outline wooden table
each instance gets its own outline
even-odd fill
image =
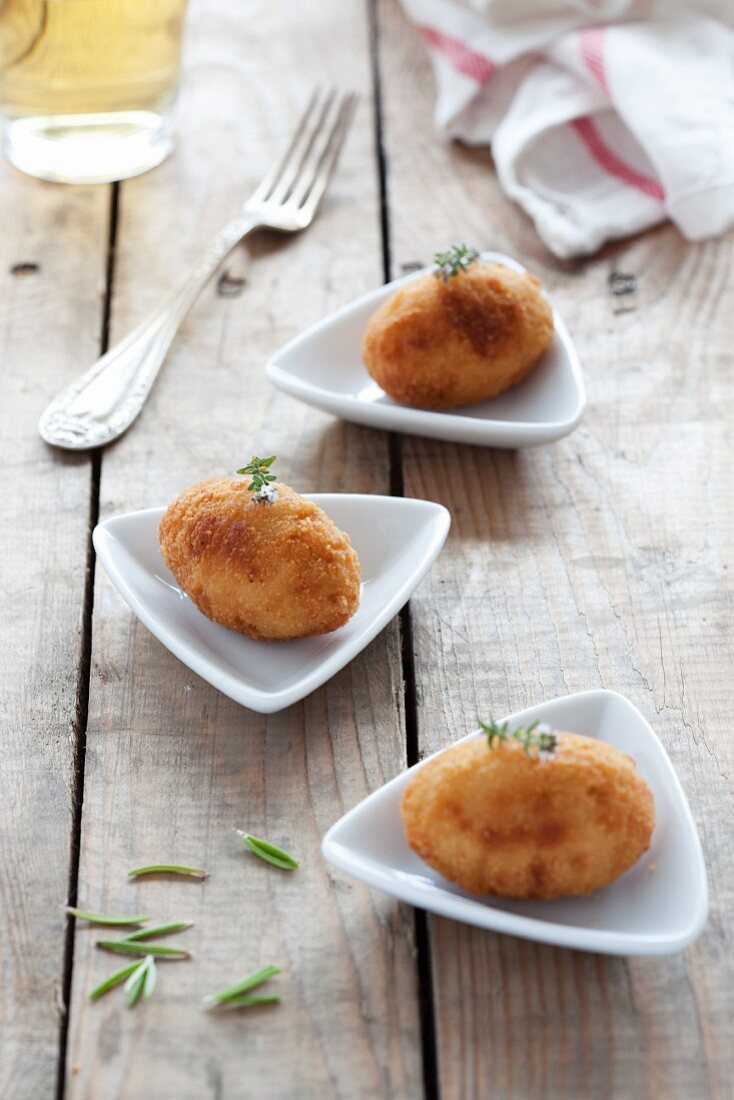
[[[164,166],[118,187],[67,188],[41,184],[2,166],[1,296],[3,544],[0,892],[2,939],[0,1096],[25,1098],[78,1098],[466,1098],[724,1098],[732,1095],[732,878],[724,872],[732,850],[732,555],[734,472],[731,441],[733,310],[727,291],[733,239],[689,246],[670,225],[613,246],[591,260],[559,263],[545,251],[525,217],[501,195],[486,151],[449,147],[433,135],[432,80],[420,42],[393,0],[328,0],[295,6],[282,0],[193,0],[178,150]],[[558,950],[427,917],[326,868],[319,840],[333,820],[404,766],[470,730],[477,714],[497,715],[567,692],[598,686],[619,689],[651,720],[677,767],[702,836],[711,884],[711,917],[702,939],[679,957],[626,960]],[[350,666],[301,704],[268,719],[239,707],[190,673],[139,624],[95,565],[89,535],[99,516],[164,503],[193,479],[233,470],[252,451],[278,453],[281,476],[302,490],[388,492],[442,501],[454,515],[449,544],[410,605]],[[512,252],[541,276],[576,337],[590,395],[581,428],[558,444],[516,454],[392,436],[336,421],[273,391],[262,376],[268,354],[320,316],[457,240]],[[128,435],[100,455],[62,455],[44,447],[35,431],[39,413],[51,395],[140,319],[252,186],[287,136],[313,82],[324,78],[363,92],[361,108],[323,217],[295,241],[259,236],[234,253],[190,313],[143,414]],[[194,963],[163,968],[154,1001],[130,1012],[118,994],[90,1004],[86,993],[115,966],[86,928],[71,929],[60,907],[67,898],[98,908],[191,917]],[[269,961],[284,966],[280,1006],[216,1018],[199,1010],[200,995]],[[277,839],[304,857],[298,875],[280,876],[246,855],[231,834],[234,825]],[[204,864],[210,881],[126,883],[129,866],[166,857]],[[636,278],[635,292],[619,296],[620,273]]]

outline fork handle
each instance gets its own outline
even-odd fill
[[[121,341],[110,349],[83,375],[69,385],[47,406],[39,422],[39,432],[48,443],[67,449],[82,450],[107,444],[124,432],[138,415],[154,382],[183,317],[222,260],[236,244],[262,222],[256,217],[243,213],[230,220],[188,271],[163,300],[159,307]]]

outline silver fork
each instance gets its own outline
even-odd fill
[[[105,445],[123,433],[140,412],[183,317],[221,261],[238,242],[256,228],[265,227],[286,232],[298,232],[312,223],[335,167],[354,112],[356,95],[332,90],[315,91],[283,156],[274,164],[238,214],[227,223],[190,270],[164,299],[159,308],[119,343],[107,351],[87,372],[66,387],[45,409],[39,422],[39,432],[46,442],[66,449],[79,450]]]

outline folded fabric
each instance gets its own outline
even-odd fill
[[[662,0],[658,3],[629,0],[401,0],[429,48],[438,87],[436,122],[441,133],[476,145],[490,142],[501,186],[531,216],[543,241],[559,258],[591,253],[608,240],[623,237],[671,217],[686,238],[694,241],[719,234],[734,223],[734,2],[730,0]]]

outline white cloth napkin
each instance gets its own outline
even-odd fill
[[[501,186],[531,216],[543,241],[559,258],[593,252],[607,240],[624,237],[670,217],[690,241],[717,235],[734,223],[734,0],[401,0],[428,46],[438,86],[436,122],[441,133],[476,145],[490,142]]]

